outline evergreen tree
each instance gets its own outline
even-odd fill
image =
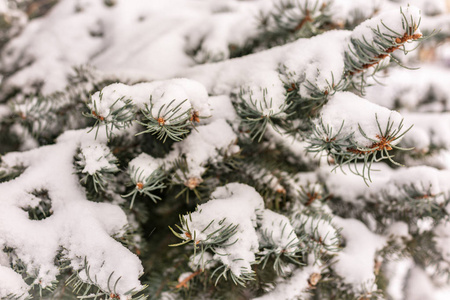
[[[248,1],[146,0],[41,0],[37,1],[1,0],[0,5],[0,260],[0,299],[382,299],[405,300],[450,298],[449,154],[450,96],[448,81],[450,21],[445,0],[414,0],[409,4],[400,0],[260,0]]]

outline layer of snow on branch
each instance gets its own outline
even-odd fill
[[[116,159],[109,149],[105,144],[100,143],[86,142],[81,144],[80,150],[83,160],[84,158],[83,164],[84,168],[82,171],[83,173],[87,173],[92,176],[94,173],[99,172],[103,170],[107,170],[110,172],[115,172],[119,170],[116,165],[110,162]]]
[[[90,64],[104,71],[135,80],[167,78],[198,62],[228,59],[230,46],[244,47],[246,41],[261,34],[259,15],[274,10],[280,0],[241,1],[233,0],[219,2],[213,1],[177,0],[153,1],[125,0],[115,1],[113,6],[107,6],[101,1],[86,1],[64,0],[57,3],[44,18],[33,19],[20,35],[9,43],[1,57],[3,68],[8,71],[20,68],[13,76],[7,78],[6,83],[8,87],[16,86],[31,90],[34,83],[43,83],[43,93],[47,94],[64,88],[67,83],[67,76],[75,65]],[[334,21],[340,23],[353,22],[356,16],[369,17],[378,5],[378,0],[350,2],[345,0],[335,1],[317,1],[317,5],[331,5],[330,11]],[[310,8],[316,5],[315,1],[300,0],[298,6]],[[46,74],[45,82],[42,82],[42,74]]]
[[[342,227],[341,235],[343,236],[346,242],[345,247],[337,256],[337,261],[333,267],[337,274],[343,278],[344,282],[352,285],[356,292],[360,293],[371,292],[377,289],[375,282],[374,265],[376,251],[380,250],[384,246],[386,242],[384,238],[371,232],[363,223],[355,219],[343,219],[335,216],[334,221],[338,227]]]
[[[408,147],[414,147],[413,151],[421,153],[427,153],[430,148],[438,149],[441,148],[450,149],[450,142],[448,138],[450,135],[450,113],[403,113],[404,117],[408,124],[414,124],[411,130],[401,142],[402,145]]]
[[[262,250],[259,254],[264,254],[266,248],[281,252],[294,252],[298,250],[299,240],[288,218],[272,211],[265,209],[263,199],[252,187],[237,183],[231,183],[217,189],[212,195],[212,199],[206,203],[198,206],[197,210],[184,218],[190,231],[190,236],[185,235],[187,239],[195,239],[195,243],[213,243],[215,237],[220,236],[220,230],[228,227],[237,225],[237,232],[226,241],[224,246],[216,245],[214,250],[217,254],[212,259],[219,261],[229,268],[234,275],[239,276],[243,273],[252,273],[251,266],[255,261],[255,254]],[[305,271],[305,286],[291,291],[293,296],[304,289],[307,285],[308,271]]]
[[[269,292],[263,296],[253,299],[256,300],[273,300],[271,299],[284,300],[309,299],[309,294],[307,290],[310,286],[309,285],[308,280],[312,274],[321,272],[317,266],[308,266],[306,267],[297,269],[293,273],[289,278],[283,281],[278,282],[278,283],[274,290]]]
[[[447,68],[431,65],[425,65],[417,70],[408,70],[401,68],[396,68],[390,69],[386,78],[381,79],[383,85],[374,85],[367,88],[367,93],[366,98],[378,104],[391,108],[398,105],[403,110],[418,111],[439,112],[450,109],[450,87],[448,83],[450,79],[450,72]],[[437,99],[431,102],[427,101],[430,94]]]
[[[333,244],[337,243],[339,238],[339,234],[335,227],[333,227],[332,222],[328,220],[319,218],[315,218],[301,214],[293,216],[292,224],[296,229],[298,231],[303,231],[310,236],[312,240],[324,246],[325,248]],[[327,252],[326,248],[323,252]]]
[[[344,0],[336,0],[334,1],[330,1],[332,6],[331,9],[333,10],[331,18],[333,21],[339,24],[352,23],[356,22],[359,20],[366,19],[371,17],[386,4],[387,1],[383,0],[354,0],[350,1]]]
[[[418,167],[402,168],[394,171],[386,183],[384,184],[379,183],[376,187],[378,191],[372,190],[371,192],[373,198],[377,198],[377,194],[381,190],[387,195],[394,198],[402,196],[401,191],[404,188],[411,188],[424,195],[432,195],[437,198],[434,200],[439,204],[444,203],[446,196],[450,190],[450,186],[446,178],[450,177],[450,171],[446,170],[438,170],[434,168],[426,166],[416,166]]]
[[[435,235],[434,240],[438,249],[441,251],[443,257],[446,262],[450,263],[450,225],[448,222],[444,222],[440,224],[434,229],[434,231]],[[450,210],[449,208],[446,210]]]
[[[6,298],[11,295],[15,295],[20,300],[25,299],[28,293],[29,286],[25,282],[19,274],[12,270],[9,266],[5,266],[0,263],[0,298]],[[0,253],[1,256],[5,254]]]
[[[299,240],[295,233],[295,231],[288,218],[282,215],[266,209],[259,215],[258,223],[259,227],[258,230],[260,243],[260,247],[275,247],[278,253],[282,252],[293,252],[298,249]]]
[[[130,100],[138,109],[151,108],[151,112],[154,117],[159,113],[163,114],[176,108],[180,110],[179,114],[184,114],[191,110],[198,112],[199,116],[206,117],[210,116],[210,112],[208,104],[208,95],[204,87],[197,82],[191,80],[179,78],[170,80],[141,83],[129,86],[121,83],[112,84],[93,94],[90,101],[89,106],[97,115],[103,117],[107,122],[111,115],[111,111],[123,107]]]
[[[397,9],[386,11],[379,15],[371,19],[365,21],[355,28],[351,35],[352,39],[366,40],[370,42],[375,39],[376,33],[375,35],[374,30],[379,30],[380,33],[392,36],[393,34],[401,36],[411,30],[406,26],[418,26],[420,23],[421,15],[420,10],[416,7],[409,6],[400,8],[400,11]],[[415,30],[412,30],[414,34],[421,34],[420,29],[418,28],[412,28]],[[381,45],[375,44],[376,46],[380,47],[380,50],[384,50]]]
[[[389,282],[386,290],[389,296],[394,300],[401,300],[405,299],[405,295],[404,287],[406,279],[409,271],[414,264],[411,258],[405,258],[393,261],[388,261],[384,267],[386,274],[389,278]]]
[[[416,266],[410,272],[405,288],[405,299],[412,300],[432,299],[433,300],[445,300],[449,299],[450,295],[450,288],[447,286],[439,287],[435,285],[430,277],[428,276],[424,270]]]
[[[335,94],[323,108],[320,115],[320,119],[316,120],[317,127],[322,130],[318,122],[321,122],[332,131],[331,135],[327,138],[335,137],[337,140],[349,137],[360,147],[371,147],[374,142],[379,140],[384,136],[386,129],[392,126],[392,131],[396,130],[402,121],[402,117],[399,113],[377,105],[370,102],[350,92],[339,92]],[[391,144],[399,143],[399,139],[394,139]]]
[[[435,196],[437,204],[441,204],[450,190],[450,186],[445,179],[450,175],[448,170],[440,170],[426,166],[420,166],[396,169],[392,169],[383,163],[378,163],[373,165],[374,169],[379,171],[373,173],[371,185],[369,187],[357,177],[342,173],[330,174],[325,171],[323,173],[323,177],[329,190],[333,190],[333,195],[344,201],[364,205],[363,201],[382,201],[386,197],[404,197],[404,188],[411,188],[425,195],[431,194]]]
[[[108,281],[117,282],[116,292],[121,295],[132,289],[139,289],[141,285],[138,279],[143,271],[140,259],[111,237],[128,224],[125,213],[117,206],[106,203],[95,203],[87,200],[84,189],[80,186],[78,177],[74,173],[73,158],[81,142],[94,142],[94,136],[83,130],[66,132],[59,137],[56,144],[21,153],[12,152],[2,157],[3,163],[10,167],[20,165],[26,167],[24,173],[14,180],[0,184],[0,249],[11,248],[22,262],[27,265],[27,273],[37,274],[37,279],[44,288],[57,278],[59,270],[54,262],[59,250],[64,248],[63,255],[71,261],[71,266],[76,270],[81,270],[80,277],[86,281],[88,275],[95,274],[96,283],[104,292],[109,292]],[[25,208],[35,206],[36,197],[32,194],[38,191],[47,191],[51,202],[52,215],[42,220],[30,220]],[[11,281],[14,277],[2,267],[0,280],[2,284]],[[86,274],[84,267],[85,259],[90,268],[90,274]],[[97,141],[105,142],[106,138],[101,135]]]
[[[130,162],[129,166],[131,171],[139,168],[145,178],[158,168],[174,162],[184,155],[188,164],[189,174],[190,177],[196,177],[200,178],[203,173],[208,162],[218,163],[224,157],[217,155],[219,150],[223,150],[230,154],[234,154],[239,151],[239,147],[234,144],[237,138],[230,125],[224,119],[218,119],[209,124],[198,127],[182,141],[175,144],[174,149],[163,158],[154,158],[144,152]],[[220,132],[220,135],[216,134]]]
[[[224,3],[217,3],[213,1],[155,0],[144,1],[136,0],[122,0],[114,1],[114,5],[108,6],[102,1],[90,1],[64,0],[57,3],[44,18],[33,19],[18,37],[9,42],[1,57],[2,69],[8,71],[22,68],[6,80],[7,87],[15,86],[31,90],[34,83],[43,83],[43,93],[47,94],[64,88],[67,83],[67,75],[71,74],[73,65],[90,64],[104,71],[138,81],[144,79],[167,78],[194,64],[194,60],[188,52],[199,48],[197,56],[228,57],[228,47],[230,43],[241,47],[247,39],[257,34],[258,28],[257,16],[260,10],[266,10],[272,7],[270,0],[245,2],[231,0]],[[45,74],[45,82],[42,82],[42,74]]]
[[[329,89],[332,84],[339,81],[344,70],[343,55],[347,37],[351,34],[347,31],[332,31],[309,39],[300,39],[292,43],[270,49],[266,51],[227,61],[195,67],[181,74],[186,77],[194,79],[204,84],[210,94],[228,94],[233,91],[239,94],[239,89],[243,88],[244,92],[250,88],[254,93],[267,88],[268,100],[273,102],[272,108],[274,113],[278,112],[280,105],[284,103],[285,91],[280,90],[280,79],[275,74],[280,69],[286,72],[284,80],[293,80],[299,83],[301,96],[310,96],[311,83],[322,90]],[[267,86],[267,77],[272,78],[272,83]],[[257,100],[262,101],[261,95]]]
[[[444,14],[448,11],[447,9],[448,5],[448,1],[444,0],[399,0],[395,1],[398,2],[404,5],[411,5],[415,6],[419,8],[427,15],[431,15]]]
[[[227,241],[225,246],[214,249],[219,255],[215,254],[214,259],[220,261],[229,268],[237,277],[243,272],[248,273],[252,272],[251,266],[255,261],[255,254],[258,250],[259,245],[256,230],[257,212],[264,210],[264,203],[262,197],[252,187],[242,184],[232,183],[216,189],[211,196],[212,200],[204,204],[198,206],[198,209],[189,216],[185,217],[192,236],[197,241],[207,240],[208,235],[216,236],[219,229],[234,225],[238,225],[236,234],[231,237],[231,240]]]

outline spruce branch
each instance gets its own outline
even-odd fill
[[[32,296],[28,295],[28,296],[24,294],[20,295],[14,294],[8,294],[5,299],[6,300],[27,300],[32,299]]]
[[[278,132],[279,132],[281,128],[289,128],[289,125],[287,121],[288,115],[285,113],[289,110],[289,106],[285,103],[280,107],[273,107],[273,100],[268,98],[267,93],[267,89],[262,89],[262,95],[263,99],[255,99],[251,90],[247,91],[242,89],[240,95],[240,101],[237,107],[237,114],[241,117],[244,128],[248,128],[249,134],[254,141],[255,138],[259,142],[261,141],[268,125],[269,125]],[[248,100],[243,97],[248,94]]]
[[[150,175],[146,176],[144,173],[145,170],[143,169],[133,167],[129,170],[131,182],[133,187],[132,191],[127,194],[121,196],[125,198],[131,197],[130,209],[132,208],[136,197],[139,193],[148,196],[155,204],[158,200],[162,200],[159,196],[154,194],[154,191],[161,190],[166,187],[163,181],[166,176],[165,172],[160,168],[153,171]]]
[[[416,49],[407,49],[405,44],[415,42],[420,42],[430,37],[423,36],[418,29],[422,18],[415,20],[411,13],[409,19],[400,7],[402,32],[397,32],[384,23],[381,18],[376,27],[370,27],[373,36],[362,36],[350,37],[349,45],[345,53],[345,71],[344,77],[351,82],[353,86],[359,90],[363,91],[364,86],[366,86],[365,71],[372,68],[373,70],[369,76],[373,76],[376,72],[385,67],[381,62],[388,58],[400,64],[398,60],[392,55],[396,50],[401,49],[404,55]],[[359,85],[358,81],[362,82]]]
[[[260,27],[262,31],[260,39],[265,43],[271,46],[288,42],[295,39],[309,37],[316,35],[324,31],[326,24],[330,22],[331,11],[329,3],[316,0],[307,1],[297,0],[282,0],[277,2],[273,10],[266,14],[261,14],[260,19]]]
[[[30,193],[36,200],[36,201],[40,201],[34,206],[29,205],[31,206],[24,207],[22,208],[23,210],[28,212],[29,219],[34,220],[42,220],[49,217],[53,214],[51,200],[50,198],[47,190],[37,190]]]
[[[150,133],[157,136],[157,138],[165,142],[168,137],[174,141],[181,141],[186,134],[190,131],[188,128],[190,124],[189,121],[195,120],[199,120],[195,113],[195,111],[191,116],[191,108],[186,111],[182,111],[182,106],[187,100],[185,100],[180,103],[176,104],[175,99],[167,104],[163,104],[159,109],[156,115],[153,114],[154,105],[150,99],[151,104],[150,107],[146,105],[145,109],[141,110],[145,120],[137,122],[148,129],[137,134]]]
[[[117,173],[119,170],[117,166],[118,164],[118,160],[105,145],[100,144],[96,145],[81,146],[74,157],[74,162],[76,171],[79,175],[81,183],[86,187],[91,190],[92,186],[97,195],[100,191],[105,191],[108,184],[114,180],[113,174]]]
[[[290,264],[299,265],[303,264],[302,260],[303,256],[300,254],[306,249],[302,249],[302,241],[297,239],[294,231],[290,232],[288,236],[292,236],[288,244],[284,245],[278,245],[275,241],[273,237],[273,231],[266,230],[261,233],[261,241],[264,246],[258,254],[258,264],[260,264],[262,269],[264,269],[269,261],[273,258],[273,268],[277,275],[281,276],[286,275],[286,271]],[[282,231],[284,231],[287,224],[284,224]]]
[[[362,146],[355,142],[353,137],[354,133],[343,135],[340,134],[344,126],[345,121],[343,121],[338,132],[334,134],[332,128],[324,124],[322,119],[313,128],[312,136],[308,140],[309,145],[306,151],[320,154],[324,152],[331,158],[331,163],[336,165],[333,170],[337,168],[343,170],[343,166],[347,166],[351,172],[362,177],[366,183],[371,182],[370,174],[374,163],[384,160],[388,160],[395,165],[401,165],[395,161],[389,151],[395,149],[403,151],[411,150],[411,148],[403,148],[396,145],[396,142],[402,138],[412,127],[404,129],[403,119],[399,124],[394,127],[394,121],[389,117],[385,128],[382,128],[376,113],[375,117],[379,132],[375,138],[368,137],[360,125],[358,125],[358,129],[362,136],[372,143],[369,147]],[[357,164],[362,163],[362,168]]]
[[[192,273],[188,276],[179,282],[180,283],[176,285],[176,289],[177,287],[178,289],[183,287],[187,288],[188,286],[188,282],[198,275],[202,273],[203,271],[202,269],[198,269],[198,270]]]
[[[204,227],[201,233],[203,233],[212,225],[217,222],[220,227],[216,230],[212,232],[207,234],[205,239],[198,240],[196,231],[192,232],[189,228],[188,218],[191,218],[190,215],[188,217],[180,216],[180,226],[176,225],[178,232],[169,227],[176,237],[183,239],[183,243],[171,245],[172,246],[177,246],[188,243],[192,242],[194,245],[194,255],[197,254],[195,250],[199,249],[202,253],[208,250],[215,252],[214,248],[217,248],[229,246],[235,243],[237,240],[229,241],[237,232],[238,225],[230,224],[225,224],[225,219],[217,221],[213,219],[208,225]]]
[[[45,98],[41,96],[30,96],[21,101],[16,101],[12,103],[12,110],[16,116],[16,121],[23,125],[33,136],[37,137],[44,133],[48,130],[53,128],[54,124],[57,119],[56,112],[56,108],[53,102],[49,98]]]
[[[184,241],[170,246],[179,246],[187,244],[192,244],[193,248],[193,257],[199,255],[203,257],[207,251],[211,252],[217,256],[229,256],[229,253],[223,253],[227,247],[233,246],[238,240],[234,238],[234,237],[238,231],[239,224],[225,223],[226,219],[224,219],[217,221],[214,218],[209,224],[204,227],[200,233],[205,233],[210,228],[217,227],[217,229],[207,234],[203,239],[199,239],[197,231],[192,231],[189,227],[189,222],[192,222],[190,214],[186,216],[180,216],[180,225],[176,225],[176,230],[169,226],[169,228],[176,237]],[[229,276],[233,283],[238,285],[245,286],[245,283],[250,280],[254,280],[254,271],[241,267],[240,273],[236,274],[230,269],[230,265],[222,264],[213,270],[211,278],[217,276],[215,280],[216,285],[222,278],[227,280]],[[199,260],[199,268],[203,270],[210,262],[208,261]],[[230,261],[230,263],[237,263],[243,258],[235,258]],[[219,226],[212,226],[215,222]]]
[[[312,82],[303,75],[303,76],[298,75],[295,71],[290,70],[285,66],[281,66],[279,70],[287,95],[286,101],[289,105],[288,110],[289,115],[303,120],[307,120],[310,118],[315,116],[320,110],[336,92],[345,90],[348,86],[348,83],[344,79],[337,80],[333,73],[331,73],[331,81],[326,80],[327,85],[326,88],[319,87],[317,84]],[[302,96],[300,94],[300,88],[307,90],[308,97]],[[317,71],[320,75],[320,70]]]
[[[26,167],[21,165],[9,166],[1,162],[0,167],[0,183],[12,180],[16,178],[22,174],[25,171]]]
[[[278,165],[274,162],[274,165],[271,165],[266,162],[257,161],[249,163],[241,163],[246,166],[242,168],[243,172],[239,176],[239,180],[247,183],[254,187],[261,194],[265,201],[266,207],[279,212],[286,203],[286,196],[287,192],[284,184],[285,174],[276,169]],[[259,159],[261,159],[260,155]]]
[[[245,287],[247,282],[255,280],[255,274],[254,272],[250,272],[246,269],[245,268],[241,268],[241,270],[239,276],[238,276],[231,271],[230,268],[225,265],[222,265],[218,267],[212,272],[211,278],[214,278],[216,275],[215,285],[217,285],[219,281],[223,278],[224,280],[228,280],[228,276],[229,276],[231,280],[235,285],[239,285],[243,287]]]
[[[20,124],[34,137],[39,144],[47,144],[54,143],[55,138],[66,130],[84,128],[93,124],[91,120],[79,117],[79,111],[84,109],[87,102],[89,102],[89,95],[97,89],[101,89],[104,85],[109,84],[107,80],[99,78],[92,68],[82,65],[73,69],[75,74],[71,74],[68,78],[70,85],[63,90],[44,95],[39,93],[18,94],[10,98],[7,103],[11,107],[12,115],[9,119],[2,120],[5,123]]]
[[[329,195],[324,194],[323,188],[317,184],[309,184],[305,186],[303,185],[299,186],[301,187],[297,190],[298,196],[298,198],[302,204],[306,207],[311,207],[308,209],[312,210],[311,206],[314,206],[315,201],[322,201],[328,199]]]
[[[89,131],[96,130],[96,138],[100,127],[104,126],[106,134],[109,140],[112,136],[113,129],[119,129],[117,130],[125,129],[131,126],[131,124],[135,117],[135,108],[133,104],[131,99],[127,99],[123,97],[118,98],[115,102],[113,102],[107,110],[107,114],[103,115],[100,113],[97,105],[97,101],[93,101],[91,96],[91,102],[89,106],[91,109],[89,113],[83,113],[84,116],[89,117],[95,119],[95,123]],[[99,96],[100,103],[102,101],[103,95],[100,91]]]
[[[103,299],[107,300],[122,299],[116,289],[121,277],[119,277],[115,280],[112,280],[114,273],[113,271],[109,276],[107,282],[107,290],[103,290],[98,286],[96,274],[91,274],[90,269],[91,268],[87,261],[87,258],[84,259],[84,264],[81,270],[76,270],[66,281],[66,286],[70,286],[73,292],[78,295],[77,299],[88,299],[97,300]],[[132,289],[124,293],[126,299],[135,300],[144,300],[149,297],[140,293],[148,287],[144,286],[140,289]],[[83,272],[83,277],[79,276],[81,272]]]
[[[12,294],[10,295],[11,299],[33,299],[35,294],[42,299],[45,295],[46,296],[53,294],[56,289],[58,284],[58,280],[53,280],[50,282],[47,281],[43,282],[39,269],[34,268],[30,267],[27,263],[18,257],[15,249],[11,248],[6,248],[2,250],[8,255],[10,265],[13,270],[17,273],[21,275],[24,281],[29,287],[29,295],[16,295]],[[61,257],[57,256],[55,260],[55,264],[59,266],[60,270],[64,268]]]
[[[432,186],[424,186],[423,183],[421,185],[407,184],[397,187],[399,193],[394,193],[387,189],[382,189],[379,195],[381,201],[375,205],[379,215],[388,216],[394,220],[403,221],[410,225],[415,225],[418,219],[431,218],[435,224],[442,220],[449,220],[449,214],[445,207],[450,203],[450,199],[441,193],[442,194],[436,194],[432,192]]]
[[[171,179],[171,185],[175,186],[177,185],[181,185],[182,189],[175,197],[175,199],[179,198],[180,196],[185,195],[186,203],[189,203],[190,193],[192,191],[200,202],[205,196],[205,189],[207,193],[210,190],[203,184],[204,180],[200,177],[193,177],[189,175],[189,171],[188,164],[185,157],[183,157],[174,161],[172,169],[174,171],[173,175]]]
[[[313,214],[309,216],[301,212],[295,212],[291,218],[295,229],[295,231],[301,241],[301,246],[304,254],[309,253],[314,253],[315,259],[320,259],[326,255],[333,255],[341,250],[341,242],[340,229],[336,229],[332,222],[332,216],[328,215],[317,215]]]

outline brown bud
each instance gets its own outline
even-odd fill
[[[308,283],[312,286],[316,286],[319,281],[321,278],[321,274],[319,273],[315,273],[311,274],[308,280]]]
[[[144,186],[145,185],[141,182],[139,182],[136,184],[136,188],[139,190],[142,190]]]

